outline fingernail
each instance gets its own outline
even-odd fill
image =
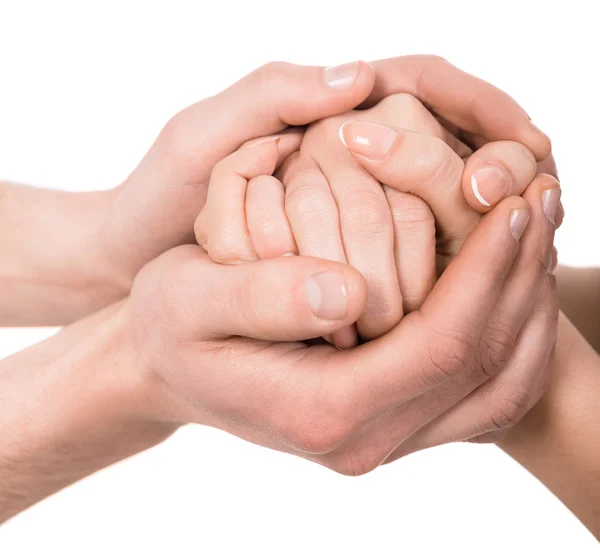
[[[556,222],[557,228],[561,225],[564,220],[565,212],[564,208],[562,204],[562,201],[559,201],[559,204],[556,218]]]
[[[296,253],[292,252],[287,252],[282,255],[282,257],[292,257],[296,256]]]
[[[519,209],[512,211],[509,224],[511,233],[515,240],[519,241],[529,221],[530,217],[530,209]]]
[[[495,205],[508,195],[509,189],[509,183],[507,175],[502,169],[492,166],[479,169],[472,174],[471,181],[471,185],[475,196],[480,203],[487,207]]]
[[[339,135],[342,142],[350,151],[370,159],[379,160],[386,156],[391,149],[399,134],[393,129],[383,125],[371,122],[354,121],[350,121],[343,124],[340,128]]]
[[[543,191],[542,196],[542,200],[543,210],[545,214],[549,221],[555,224],[556,215],[560,201],[561,191],[560,187],[556,187]]]
[[[557,256],[557,251],[556,247],[553,247],[553,249],[550,255],[547,268],[547,272],[550,273],[550,274],[554,272],[558,263]]]
[[[306,280],[305,286],[307,301],[309,306],[316,317],[327,320],[339,320],[345,317],[347,310],[347,292],[344,277],[340,274],[336,272],[323,272],[312,276]]]
[[[355,82],[358,76],[360,68],[360,61],[326,67],[324,70],[324,78],[326,85],[334,89],[343,90],[352,86]]]

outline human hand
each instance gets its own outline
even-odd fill
[[[193,241],[192,225],[198,212],[204,205],[209,177],[215,164],[248,140],[280,131],[289,125],[303,125],[322,118],[345,112],[361,104],[374,104],[386,96],[398,92],[411,93],[423,100],[438,116],[462,129],[490,139],[508,139],[520,141],[541,159],[548,155],[550,148],[549,140],[531,125],[525,112],[507,95],[490,85],[464,73],[441,59],[429,56],[411,56],[379,61],[372,64],[357,63],[326,69],[319,67],[303,67],[282,63],[274,63],[264,66],[221,93],[183,110],[168,123],[144,159],[123,184],[114,191],[95,240],[102,256],[118,274],[121,285],[127,285],[143,265],[168,249]]]
[[[557,306],[552,276],[547,273],[555,224],[543,212],[542,191],[558,187],[551,178],[539,177],[522,198],[507,198],[480,222],[421,307],[383,337],[342,353],[327,346],[290,342],[321,336],[352,324],[359,317],[366,300],[365,284],[358,272],[346,264],[307,257],[288,257],[228,266],[214,264],[199,247],[187,246],[171,251],[145,267],[137,279],[123,320],[132,332],[133,352],[138,358],[138,371],[152,380],[147,413],[162,421],[197,422],[221,428],[252,442],[303,456],[346,474],[360,474],[406,453],[431,444],[477,436],[502,428],[517,420],[535,401],[551,353],[556,327]],[[440,416],[445,424],[442,434],[426,427]],[[531,211],[528,229],[519,241]]]
[[[536,159],[523,145],[513,142],[490,143],[474,153],[444,128],[422,104],[409,94],[389,96],[371,109],[346,113],[311,125],[302,140],[300,151],[287,158],[301,138],[298,134],[254,141],[221,162],[212,174],[206,206],[196,222],[196,238],[216,262],[227,264],[297,253],[348,263],[358,269],[366,279],[368,288],[367,306],[357,325],[362,339],[376,338],[395,326],[403,315],[419,308],[436,280],[436,237],[439,264],[455,254],[481,216],[467,204],[460,183],[462,178],[464,192],[474,200],[472,180],[477,174],[493,172],[505,183],[504,194],[492,198],[488,189],[487,196],[493,205],[510,193],[521,194],[535,176]],[[377,130],[391,134],[399,140],[384,162],[383,187],[342,144],[348,132],[349,150],[355,150],[355,142],[363,143],[357,152],[369,154],[367,144]],[[333,342],[341,349],[356,345],[356,331],[350,327],[332,335]],[[493,177],[477,175],[482,183],[494,184]],[[287,159],[275,178],[270,176],[278,164]],[[490,207],[476,202],[477,210],[489,211]]]

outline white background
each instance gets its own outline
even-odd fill
[[[573,264],[600,264],[600,251],[589,231],[597,231],[600,193],[598,169],[600,113],[600,45],[596,1],[478,1],[423,0],[315,1],[117,1],[88,2],[0,0],[0,178],[76,190],[108,188],[124,180],[170,115],[190,103],[218,91],[262,63],[277,59],[309,64],[326,64],[415,53],[436,53],[505,89],[519,100],[536,123],[552,137],[563,187],[567,219],[557,238],[561,261]],[[534,479],[496,448],[456,445],[419,453],[361,478],[346,478],[309,463],[243,443],[227,435],[199,427],[187,427],[162,446],[98,474],[44,502],[0,528],[0,547],[141,547],[330,546],[591,547],[597,544],[575,518]],[[50,334],[48,330],[0,330],[0,355],[6,355]]]

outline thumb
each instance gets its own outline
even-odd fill
[[[169,121],[150,150],[122,187],[107,216],[110,221],[104,228],[108,242],[116,256],[114,262],[132,265],[133,274],[146,263],[172,247],[193,241],[192,226],[205,201],[207,184],[213,166],[248,140],[278,132],[290,125],[301,125],[350,110],[362,102],[370,93],[374,84],[374,73],[369,64],[361,61],[333,67],[299,66],[286,63],[270,63],[253,72],[221,93],[186,108]]]
[[[220,265],[212,262],[206,253],[198,247],[186,246],[181,249],[185,256],[183,269],[179,265],[177,284],[185,289],[176,305],[182,308],[183,317],[190,318],[197,334],[204,338],[216,338],[240,336],[273,341],[297,341],[320,337],[354,323],[362,313],[366,300],[366,283],[359,272],[346,264],[309,257],[285,257],[235,265]]]

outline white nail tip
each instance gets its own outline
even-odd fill
[[[339,138],[346,148],[348,148],[348,146],[345,140],[343,133],[343,128],[349,123],[347,122],[346,122],[340,126],[339,133]]]
[[[472,175],[471,180],[471,184],[473,192],[478,201],[483,205],[487,207],[491,207],[491,204],[486,201],[483,197],[479,191],[478,186],[477,180],[475,176],[476,175]]]

